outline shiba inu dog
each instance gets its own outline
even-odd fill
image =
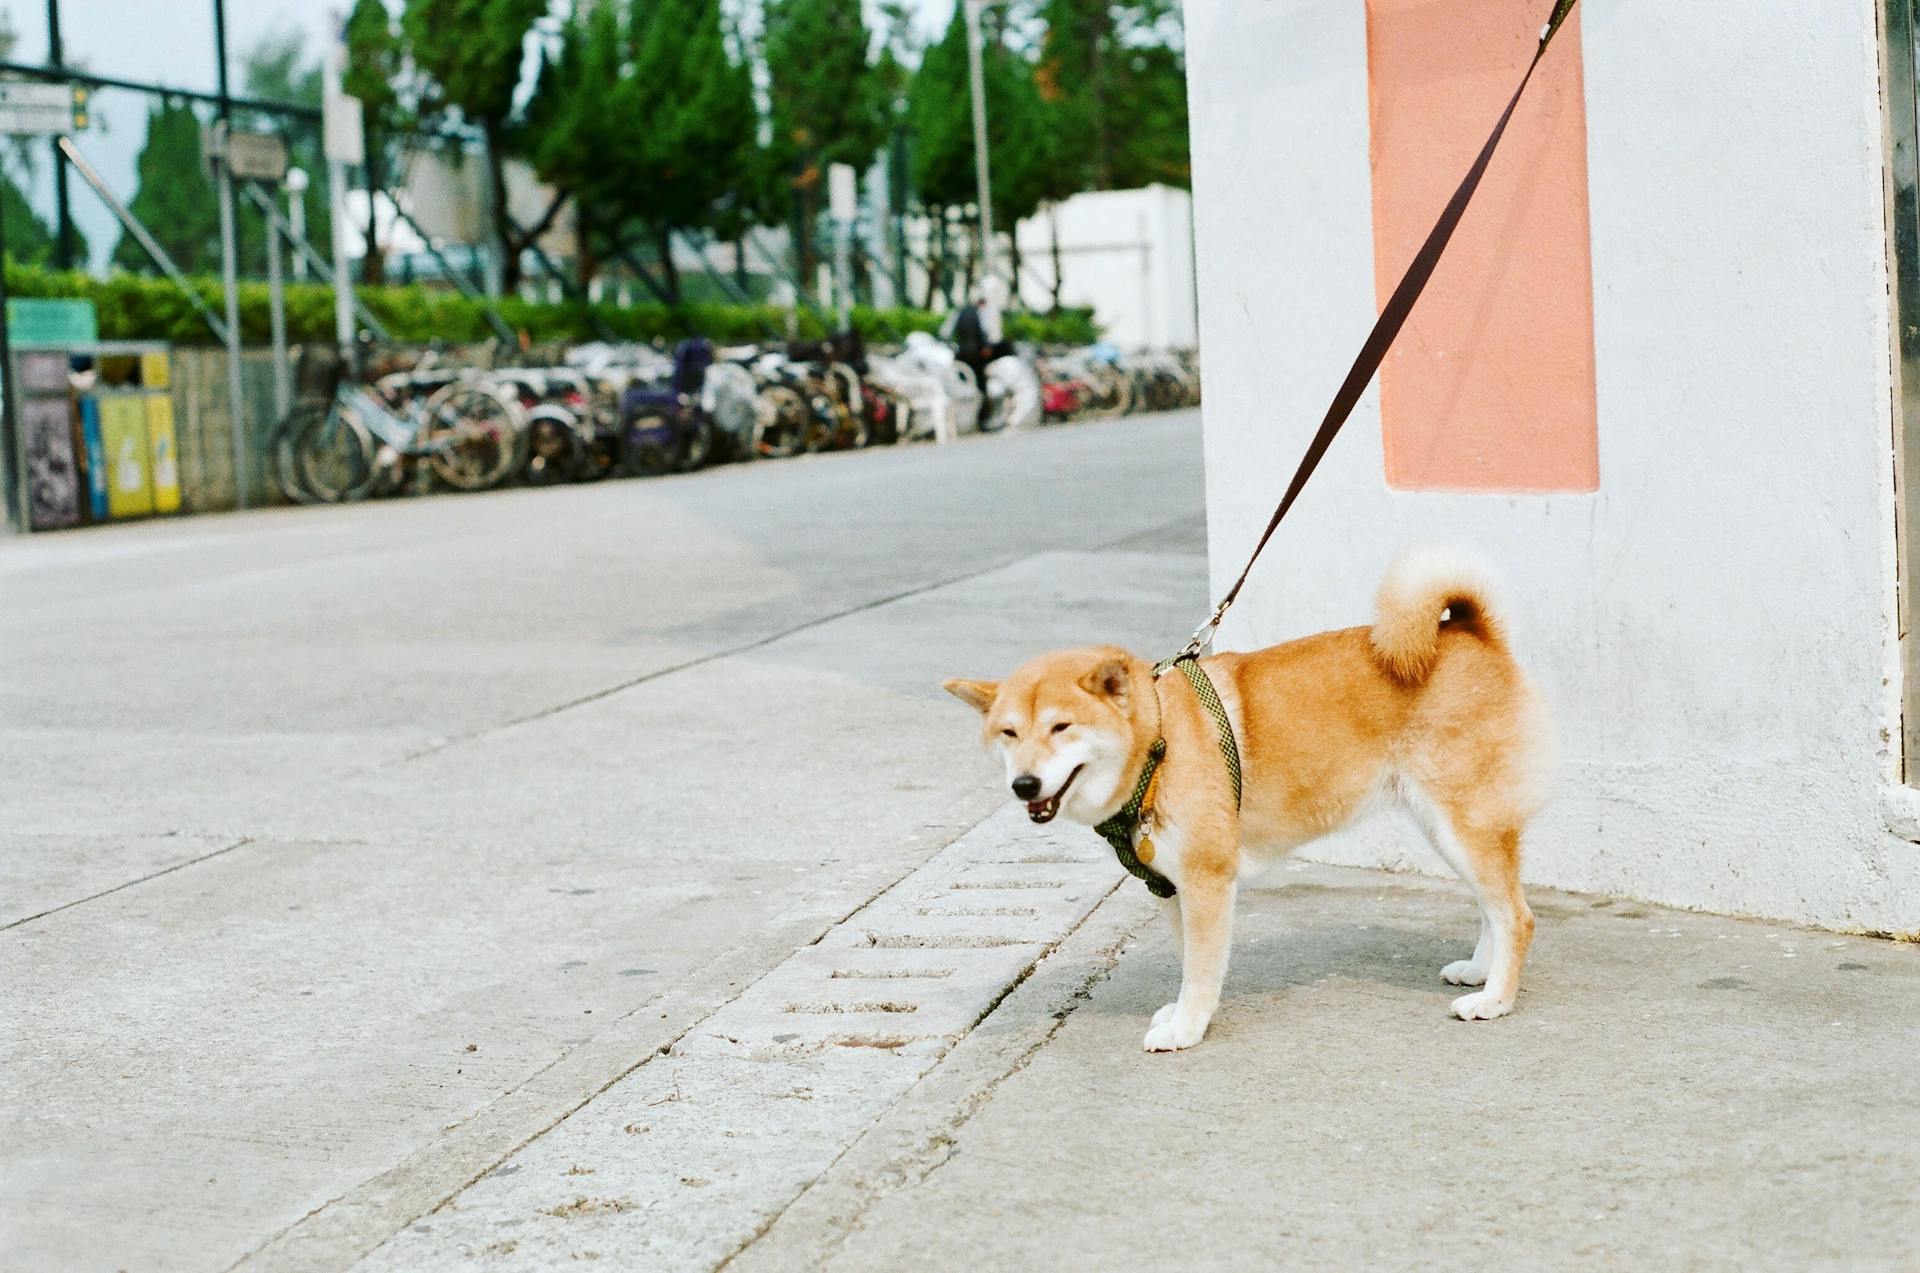
[[[1260,865],[1386,804],[1409,812],[1440,856],[1472,886],[1481,926],[1472,955],[1439,970],[1447,983],[1480,988],[1451,1002],[1453,1015],[1475,1022],[1509,1014],[1535,926],[1519,880],[1521,831],[1547,799],[1555,745],[1545,703],[1509,650],[1495,589],[1477,562],[1444,549],[1406,552],[1384,575],[1373,626],[1330,631],[1249,653],[1219,653],[1198,661],[1220,699],[1241,763],[1243,790],[1238,808],[1217,725],[1192,682],[1114,646],[1067,650],[1034,658],[1000,682],[952,679],[944,688],[982,713],[985,745],[1003,759],[1010,788],[1036,824],[1061,816],[1094,826],[1121,814],[1162,741],[1164,758],[1148,783],[1146,823],[1130,840],[1177,891],[1167,906],[1183,956],[1179,997],[1155,1013],[1143,1044],[1148,1051],[1182,1050],[1200,1042],[1218,1005],[1228,956],[1236,882],[1244,865]]]

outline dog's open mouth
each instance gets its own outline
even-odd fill
[[[1052,820],[1058,812],[1062,800],[1081,770],[1082,766],[1077,766],[1051,797],[1043,800],[1028,802],[1026,807],[1030,820],[1036,824],[1043,824]]]

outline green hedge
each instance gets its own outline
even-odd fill
[[[690,303],[675,311],[653,302],[629,306],[537,303],[516,299],[501,300],[499,310],[509,325],[535,342],[670,338],[697,332],[724,344],[785,336],[787,312],[765,305]],[[103,279],[8,261],[5,277],[9,296],[83,298],[95,301],[102,339],[164,340],[183,345],[214,344],[210,330],[188,300],[166,279],[120,272]],[[450,290],[411,285],[356,288],[356,294],[398,342],[473,343],[495,339],[482,305]],[[331,341],[334,328],[332,288],[315,284],[286,285],[287,333],[293,342]],[[1011,338],[1083,345],[1098,338],[1098,329],[1089,310],[1068,310],[1054,316],[1012,315],[1007,322]],[[936,330],[941,317],[928,311],[904,308],[880,310],[857,307],[854,321],[869,341],[895,341],[911,330]],[[243,282],[240,289],[241,325],[245,344],[265,344],[270,338],[268,288],[263,282]],[[193,283],[216,314],[223,313],[224,301],[218,280],[200,276]],[[797,321],[802,338],[824,336],[824,324],[802,310]]]

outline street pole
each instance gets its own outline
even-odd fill
[[[858,204],[858,173],[852,165],[837,163],[829,166],[829,200],[831,217],[835,224],[835,266],[834,289],[838,313],[838,331],[849,331],[852,325],[852,295],[850,261],[850,242]]]
[[[354,312],[347,242],[348,227],[346,166],[363,144],[357,99],[345,95],[342,85],[345,59],[345,45],[336,37],[324,60],[323,98],[324,106],[323,134],[327,161],[333,261],[336,333],[342,357],[349,366],[358,366],[354,338]]]
[[[305,226],[306,209],[305,198],[309,183],[308,175],[304,169],[296,167],[288,170],[284,183],[288,194],[287,215],[296,242],[302,242],[306,239]],[[305,255],[295,249],[292,259],[292,274],[294,281],[304,283],[309,275]]]
[[[217,171],[228,372],[229,406],[235,480],[235,508],[242,510],[248,507],[249,455],[241,358],[241,333],[239,321],[237,235],[233,188],[226,150],[232,125],[224,0],[213,0],[213,7],[219,123],[215,162]]]
[[[983,61],[982,11],[983,0],[964,0],[967,31],[978,200],[982,280],[994,273],[994,256],[986,106]]]
[[[249,480],[246,416],[241,363],[241,334],[239,316],[236,221],[232,178],[228,162],[229,125],[223,122],[216,125],[217,133],[215,163],[218,179],[218,203],[225,313],[229,406],[235,479],[235,508],[243,510],[248,506],[247,488]]]
[[[281,237],[274,225],[268,223],[265,228],[269,288],[275,407],[275,420],[284,420],[291,410],[291,383],[288,353],[285,303],[281,253]]]
[[[19,423],[19,399],[12,360],[7,318],[7,293],[4,270],[0,267],[0,481],[4,481],[4,492],[0,494],[0,503],[5,503],[6,521],[23,534],[32,530],[22,432]],[[0,225],[0,263],[5,261],[4,231]]]
[[[54,187],[56,204],[56,226],[55,265],[62,270],[74,269],[74,229],[70,206],[67,167],[56,136],[52,141]],[[49,34],[49,60],[52,70],[63,70],[64,58],[60,19],[59,0],[47,0],[47,18]]]

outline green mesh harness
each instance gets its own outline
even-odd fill
[[[1152,744],[1145,763],[1129,797],[1115,814],[1095,826],[1094,830],[1111,844],[1122,867],[1141,880],[1156,897],[1170,898],[1178,891],[1173,882],[1143,859],[1135,841],[1157,770],[1166,756],[1166,743],[1163,736]],[[1193,656],[1184,654],[1155,668],[1155,678],[1176,667],[1184,674],[1214,724],[1224,762],[1231,778],[1236,808],[1240,807],[1242,792],[1241,760],[1232,726],[1215,686]],[[1143,837],[1142,846],[1150,846],[1151,840]]]

